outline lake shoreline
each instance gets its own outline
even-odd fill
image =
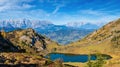
[[[106,59],[104,60],[108,60],[112,58],[110,55],[102,54],[89,54],[91,55],[87,54],[76,54],[62,53],[58,53],[54,52],[56,53],[51,53],[46,56],[46,58],[48,58],[53,61],[57,60],[58,59],[62,60],[64,62],[72,62],[70,63],[75,62],[84,63],[88,61],[88,60],[90,56],[90,60],[96,60],[98,55],[100,55]]]

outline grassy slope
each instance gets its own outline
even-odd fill
[[[112,41],[110,41],[114,38],[113,37],[120,35],[120,19],[118,19],[118,20],[110,22],[110,23],[104,26],[98,30],[94,32],[91,34],[90,34],[81,40],[78,41],[70,44],[67,46],[62,46],[57,49],[57,52],[66,53],[82,54],[88,54],[101,53],[111,55],[113,58],[112,59],[108,61],[107,66],[109,66],[109,64],[118,65],[120,65],[120,59],[119,55],[120,57],[120,53],[119,42],[117,45],[116,44],[117,43],[112,43]],[[117,48],[113,46],[115,45],[117,46]],[[120,42],[118,38],[117,41]],[[119,38],[120,38],[120,37],[118,37]]]

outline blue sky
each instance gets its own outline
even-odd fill
[[[24,18],[36,20],[36,19],[41,20],[45,20],[50,21],[55,24],[65,24],[69,22],[84,22],[99,23],[108,22],[115,19],[120,18],[120,0],[0,0],[0,20],[9,19],[22,19]]]

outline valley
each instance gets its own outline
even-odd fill
[[[76,65],[81,66],[85,66],[87,62],[83,63],[81,63],[78,61],[77,60],[73,62],[70,60],[69,59],[70,63],[66,60],[61,61],[60,58],[60,56],[61,56],[62,60],[65,56],[65,55],[60,55],[57,58],[57,55],[58,54],[52,54],[54,55],[53,58],[55,58],[54,60],[52,60],[52,58],[45,58],[43,57],[50,53],[57,53],[74,54],[82,55],[97,54],[103,54],[111,56],[111,59],[107,60],[105,66],[107,67],[111,66],[111,65],[115,67],[120,65],[119,63],[120,57],[119,43],[119,39],[120,19],[117,20],[111,21],[111,22],[99,29],[88,35],[82,39],[75,42],[71,43],[67,45],[60,45],[56,42],[53,41],[46,37],[41,35],[41,34],[36,33],[35,30],[34,30],[30,28],[26,29],[22,30],[24,29],[15,30],[10,32],[6,32],[3,30],[1,30],[0,39],[0,47],[1,51],[0,56],[1,57],[0,60],[1,60],[0,63],[13,64],[17,64],[21,63],[25,64],[42,64],[41,66],[47,65],[48,66],[52,64],[52,65],[57,66],[65,66],[69,65],[76,66]],[[55,60],[55,59],[59,58],[58,59],[60,60]],[[62,61],[67,61],[67,62],[62,63],[64,62]],[[72,60],[75,60],[73,57]],[[23,59],[27,59],[28,60],[23,60]],[[14,61],[11,59],[15,59]],[[68,56],[66,59],[69,58]],[[92,58],[95,59],[95,57]],[[81,58],[80,56],[79,59]],[[38,61],[39,63],[36,62]],[[9,58],[8,56],[9,54]],[[4,62],[3,60],[4,58]],[[72,55],[71,56],[72,58]],[[19,59],[20,58],[22,59]],[[34,60],[34,63],[33,62]]]
[[[106,67],[110,67],[109,66],[110,63],[110,66],[117,67],[120,65],[119,62],[120,64],[120,59],[119,55],[120,57],[120,53],[119,42],[120,42],[119,40],[120,36],[119,38],[120,32],[119,34],[120,26],[120,19],[112,21],[98,30],[95,31],[84,38],[76,42],[74,42],[66,46],[62,46],[58,48],[57,49],[56,51],[61,53],[65,53],[78,54],[94,54],[98,53],[110,55],[112,58],[111,60],[107,61]]]

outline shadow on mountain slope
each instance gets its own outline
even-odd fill
[[[20,50],[15,46],[7,39],[6,39],[1,35],[1,31],[0,34],[0,52],[23,52]]]

